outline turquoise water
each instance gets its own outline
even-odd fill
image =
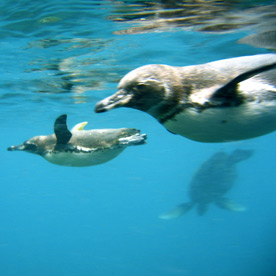
[[[170,133],[148,114],[132,109],[123,108],[100,114],[94,113],[95,104],[100,100],[114,93],[118,82],[123,75],[142,64],[159,63],[180,66],[202,63],[219,59],[253,54],[273,52],[273,47],[267,46],[260,48],[237,41],[251,34],[257,34],[274,26],[275,1],[219,2],[182,1],[153,2],[135,1],[22,1],[2,1],[0,5],[0,56],[1,151],[0,220],[0,275],[81,275],[106,276],[110,275],[207,276],[244,276],[275,275],[276,267],[275,213],[276,209],[275,133],[249,140],[232,143],[214,144],[197,143]],[[81,168],[62,167],[51,164],[38,156],[21,152],[7,152],[6,147],[18,144],[35,135],[45,135],[53,133],[53,121],[61,114],[67,114],[69,128],[80,122],[89,121],[87,128],[107,128],[136,127],[149,136],[147,145],[128,148],[114,160],[98,166]],[[193,174],[200,165],[218,150],[229,152],[237,148],[255,149],[254,157],[238,165],[238,178],[233,189],[229,193],[229,197],[247,207],[245,212],[236,213],[223,210],[212,205],[205,216],[199,217],[194,210],[176,220],[161,220],[157,216],[180,203],[188,200],[187,190]]]

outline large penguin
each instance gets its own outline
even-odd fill
[[[122,152],[127,147],[133,145],[140,145],[146,143],[146,134],[140,134],[139,130],[132,128],[106,129],[82,130],[87,123],[85,122],[78,124],[70,131],[68,130],[66,121],[68,116],[62,115],[56,119],[54,126],[54,134],[46,136],[36,136],[28,140],[21,145],[8,147],[8,151],[13,151],[18,150],[40,155],[48,161],[55,164],[66,166],[73,166],[77,167],[90,166],[104,163],[114,158]]]
[[[270,133],[276,129],[276,54],[262,54],[221,60],[199,65],[180,67],[156,64],[148,65],[137,68],[123,77],[119,83],[117,93],[97,103],[95,110],[97,113],[120,107],[128,107],[137,109],[148,113],[154,117],[170,131],[196,141],[205,142],[224,142],[247,139]]]
[[[250,150],[241,150],[237,149],[233,153],[229,154],[222,151],[216,153],[203,163],[195,173],[189,187],[189,193],[190,201],[180,205],[170,211],[165,213],[160,216],[161,219],[172,219],[177,218],[187,213],[192,207],[197,207],[197,213],[201,215],[205,214],[208,209],[209,204],[213,203],[217,205],[218,207],[232,211],[245,211],[244,207],[225,197],[226,193],[231,190],[235,182],[237,174],[236,169],[236,164],[251,157],[254,151]]]

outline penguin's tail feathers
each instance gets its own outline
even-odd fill
[[[179,205],[175,208],[165,213],[160,215],[159,218],[162,219],[168,220],[173,219],[179,218],[180,217],[187,213],[193,206],[193,203],[191,202],[187,202],[189,203],[184,203]]]
[[[145,134],[140,134],[140,131],[135,129],[127,129],[128,133],[129,131],[129,136],[125,137],[119,138],[119,144],[122,145],[128,146],[135,145],[140,145],[145,144],[147,139],[147,135]],[[130,133],[131,131],[135,133]]]

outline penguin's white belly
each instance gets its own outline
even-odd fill
[[[178,114],[172,119],[165,122],[164,126],[170,131],[196,141],[203,142],[227,142],[248,139],[266,134],[272,132],[276,129],[276,103],[272,101],[270,102],[264,102],[260,103],[252,102],[246,103],[237,107],[221,107],[208,108],[200,112],[193,108],[188,108],[182,113]]]
[[[55,164],[65,166],[82,167],[87,166],[91,166],[101,164],[106,162],[114,158],[122,152],[125,148],[126,147],[117,147],[119,148],[107,149],[98,150],[87,152],[69,152],[64,151],[58,152],[49,152],[43,155],[44,158],[48,161]]]

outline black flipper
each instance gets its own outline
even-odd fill
[[[239,105],[238,104],[242,103],[242,97],[237,95],[237,87],[238,83],[239,83],[256,75],[273,69],[276,69],[276,63],[272,63],[272,64],[267,65],[256,68],[241,74],[236,77],[229,82],[225,85],[217,90],[213,95],[211,100],[217,101],[229,102],[230,105],[233,104]]]
[[[72,133],[68,130],[66,121],[67,119],[67,115],[64,114],[64,115],[59,116],[56,120],[54,126],[54,132],[56,136],[57,140],[56,147],[54,148],[58,149],[57,148],[65,145],[68,143],[72,136]]]
[[[171,133],[172,134],[176,135],[177,134],[167,129],[167,131]]]

